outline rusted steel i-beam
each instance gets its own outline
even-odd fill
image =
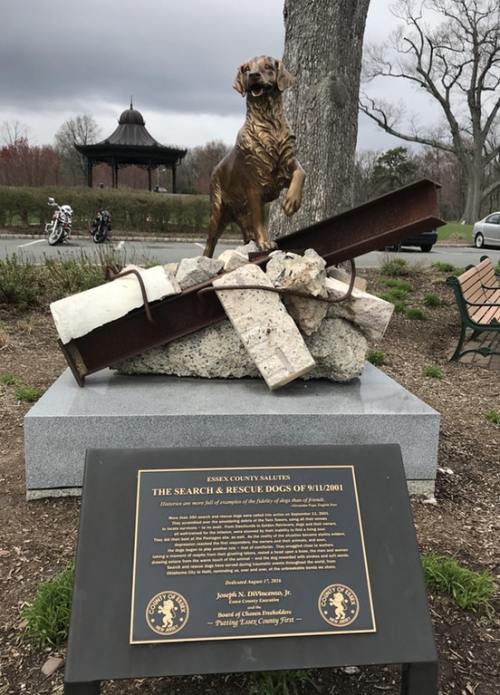
[[[300,253],[312,247],[331,265],[404,240],[421,232],[433,229],[444,224],[439,215],[437,192],[440,185],[424,179],[294,233],[278,241],[278,248]],[[142,307],[61,347],[79,385],[83,386],[85,377],[122,360],[187,335],[224,320],[226,315],[215,293],[199,293],[200,289],[212,285],[208,282],[189,288],[181,293],[150,304],[151,322]],[[266,256],[254,261],[260,265],[266,265]]]

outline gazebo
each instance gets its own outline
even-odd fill
[[[93,184],[93,165],[105,162],[110,165],[112,170],[112,188],[118,188],[118,168],[130,165],[136,165],[147,168],[149,190],[152,191],[152,171],[161,165],[171,169],[172,173],[172,192],[176,193],[176,168],[188,150],[169,147],[162,145],[152,137],[146,128],[144,118],[138,110],[134,109],[131,101],[129,109],[123,111],[119,119],[117,128],[109,137],[98,143],[90,145],[75,145],[75,148],[87,159],[87,183],[90,188]]]

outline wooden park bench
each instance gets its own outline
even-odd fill
[[[487,256],[483,256],[480,263],[476,266],[469,266],[462,275],[449,277],[446,283],[454,289],[461,319],[461,331],[459,341],[455,351],[450,361],[458,360],[465,354],[474,352],[486,356],[500,354],[493,349],[493,344],[500,332],[500,280],[491,261]],[[478,337],[481,333],[489,332],[493,334],[492,339],[488,345],[462,350],[466,335],[467,327],[473,331],[471,339]]]

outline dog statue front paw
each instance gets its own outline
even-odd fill
[[[282,208],[284,212],[287,216],[291,216],[297,212],[301,206],[302,198],[300,194],[294,192],[289,189],[289,190],[283,202]]]
[[[260,251],[269,251],[273,250],[277,248],[277,244],[275,241],[271,240],[263,240],[257,243]]]

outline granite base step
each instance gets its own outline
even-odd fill
[[[107,448],[255,446],[258,461],[258,446],[284,446],[334,444],[400,443],[409,491],[418,494],[433,494],[436,475],[440,414],[368,362],[361,377],[348,384],[336,384],[323,380],[293,382],[277,392],[270,392],[261,379],[215,380],[161,376],[120,376],[108,369],[88,377],[84,388],[79,388],[67,369],[25,416],[25,447],[27,498],[33,498],[80,494],[82,483],[86,448]]]

